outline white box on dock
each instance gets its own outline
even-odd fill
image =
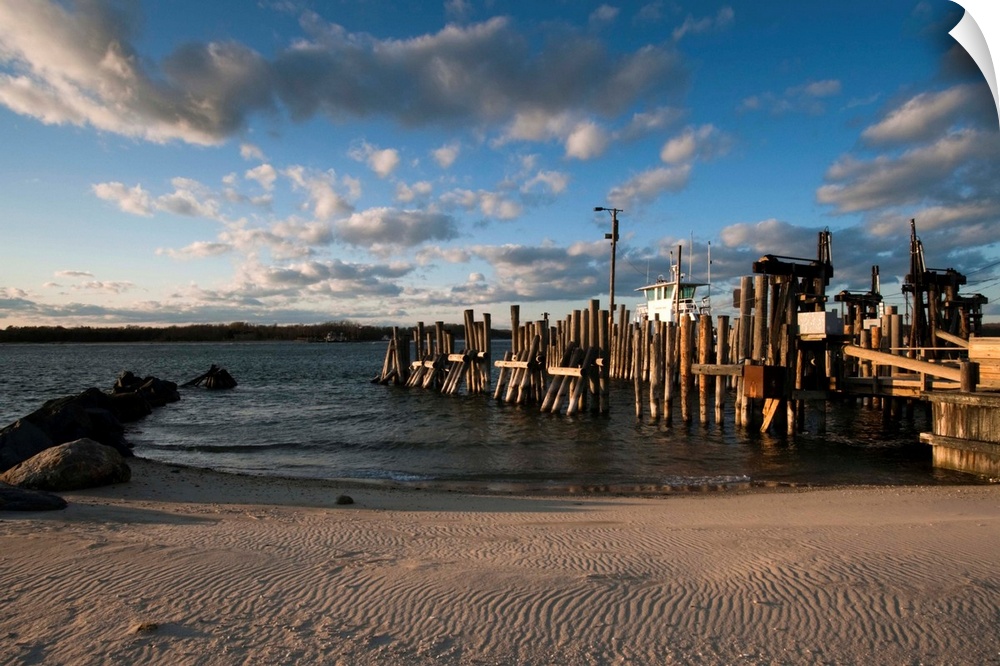
[[[799,336],[804,338],[821,339],[830,336],[838,336],[843,335],[843,323],[837,312],[827,311],[821,312],[798,313],[798,320]]]

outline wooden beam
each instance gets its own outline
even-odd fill
[[[742,376],[743,368],[743,364],[728,364],[724,365],[693,363],[691,367],[693,375],[726,376]]]
[[[938,338],[962,348],[969,348],[969,342],[963,338],[940,330],[936,330],[935,333]]]
[[[845,345],[843,349],[845,355],[870,361],[883,365],[888,365],[957,382],[960,380],[960,370],[956,367],[908,358],[867,349],[852,345]]]
[[[529,365],[529,361],[518,361],[498,360],[494,362],[494,366],[499,368],[527,369]]]
[[[582,377],[582,369],[578,367],[560,367],[556,366],[547,369],[547,373],[552,376]]]

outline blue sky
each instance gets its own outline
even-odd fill
[[[1000,319],[1000,126],[990,90],[975,64],[948,34],[964,11],[949,0],[802,2],[582,2],[260,0],[256,2],[0,0],[0,230],[0,325],[111,325],[246,321],[271,324],[348,320],[375,324],[458,319],[467,307],[505,321],[512,303],[521,304],[523,318],[564,315],[595,297],[607,304],[610,216],[594,206],[621,208],[616,302],[634,305],[633,289],[668,269],[670,252],[681,242],[695,278],[705,277],[710,242],[716,311],[724,314],[734,282],[764,253],[814,258],[818,231],[832,229],[835,275],[831,290],[868,290],[872,265],[878,263],[887,302],[902,305],[900,283],[908,268],[909,220],[915,217],[930,268],[956,268],[970,276],[964,292],[986,294],[988,320]]]

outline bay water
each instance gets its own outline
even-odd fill
[[[158,409],[141,421],[127,426],[127,436],[137,455],[167,462],[257,475],[491,487],[654,484],[675,486],[759,482],[807,484],[930,484],[983,482],[975,476],[932,469],[929,448],[919,443],[919,433],[930,428],[922,408],[911,418],[883,425],[880,411],[853,404],[830,405],[825,429],[787,438],[734,427],[731,412],[722,424],[653,423],[636,420],[632,385],[614,383],[609,416],[540,414],[537,406],[518,407],[498,403],[487,396],[443,396],[431,391],[373,384],[370,380],[380,371],[388,343],[196,343],[0,345],[0,425],[8,424],[36,409],[48,399],[78,393],[92,385],[108,391],[122,370],[182,383],[205,372],[213,364],[227,369],[240,384],[227,392],[182,387],[180,401]],[[505,341],[495,341],[494,356],[502,357]]]

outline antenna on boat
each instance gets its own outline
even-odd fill
[[[707,295],[710,302],[711,292],[711,268],[712,264],[711,257],[711,243],[712,242],[708,241],[707,246],[707,253],[708,257],[707,266]]]

